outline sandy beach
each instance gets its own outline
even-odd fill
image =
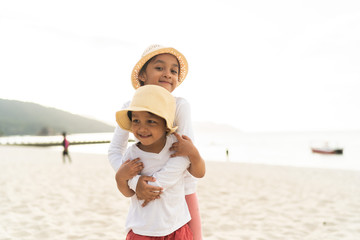
[[[360,171],[352,171],[302,168],[222,162],[207,162],[207,173],[205,178],[199,180],[198,194],[205,240],[235,240],[239,239],[250,240],[284,239],[297,240],[351,240],[360,239]],[[125,239],[124,224],[128,208],[128,199],[121,196],[116,187],[114,179],[114,173],[108,162],[106,155],[71,153],[73,160],[71,164],[62,162],[61,153],[48,148],[0,146],[0,240],[17,239],[21,240],[34,239],[38,240],[49,239],[104,239],[108,240]]]

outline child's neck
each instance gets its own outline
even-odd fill
[[[157,154],[160,153],[165,146],[166,142],[166,136],[164,136],[164,137],[160,139],[156,142],[153,143],[149,145],[145,145],[140,142],[137,143],[137,146],[142,150],[146,152],[157,153]]]

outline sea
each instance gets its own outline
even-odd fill
[[[301,167],[339,169],[360,171],[360,131],[307,132],[235,132],[227,131],[221,132],[203,131],[200,133],[196,133],[195,143],[205,161],[234,162]],[[0,144],[19,142],[27,143],[32,142],[61,142],[62,136],[46,137],[22,136],[16,136],[12,137],[0,137]],[[106,155],[109,147],[109,143],[103,143],[99,144],[70,145],[69,151],[72,152],[98,154]],[[90,133],[88,134],[74,134],[68,136],[69,141],[96,140],[111,140],[113,133]],[[343,148],[343,154],[326,154],[312,153],[311,147],[320,147],[324,145]],[[47,147],[54,151],[62,151],[62,146]]]

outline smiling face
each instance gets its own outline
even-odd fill
[[[144,71],[139,74],[139,80],[143,82],[145,86],[149,84],[161,86],[171,92],[177,87],[179,75],[179,64],[177,58],[173,55],[165,53],[167,54],[161,54],[156,56],[149,61]]]
[[[131,115],[131,129],[134,135],[140,142],[137,146],[144,151],[149,152],[158,153],[162,150],[165,145],[166,141],[166,132],[167,128],[166,125],[166,121],[162,118],[149,112],[143,111],[133,111]]]

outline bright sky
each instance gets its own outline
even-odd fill
[[[172,93],[184,97],[191,103],[193,120],[229,124],[245,131],[330,130],[360,130],[360,0],[347,1],[315,0],[298,1],[278,0],[270,1],[208,0],[174,1],[170,0],[116,1],[63,0],[59,1],[30,1],[2,0],[0,6],[0,98],[29,101],[87,116],[115,124],[114,116],[125,101],[130,100],[134,91],[130,82],[131,70],[147,46],[154,43],[175,47],[185,55],[189,63],[189,73],[183,84]]]

